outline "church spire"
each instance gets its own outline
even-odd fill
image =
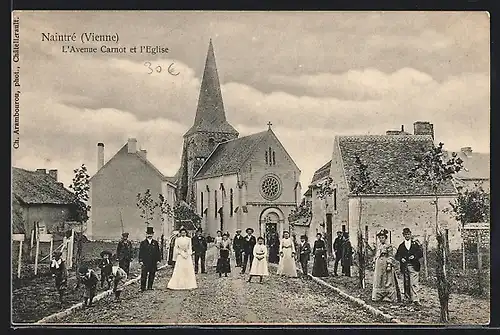
[[[218,132],[234,134],[238,134],[236,130],[227,122],[223,102],[218,74],[216,64],[214,50],[211,38],[210,39],[200,91],[195,119],[192,128],[185,134],[188,135],[197,131]]]

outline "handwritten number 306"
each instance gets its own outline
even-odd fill
[[[152,65],[150,62],[145,62],[144,65],[145,66],[147,67],[149,71],[148,74],[153,74],[154,72],[159,73],[163,72],[162,71],[162,67],[158,65],[153,70]],[[173,67],[174,63],[172,63],[168,68],[168,70],[167,70],[170,75],[175,76],[179,75],[179,72],[173,72],[175,71]]]

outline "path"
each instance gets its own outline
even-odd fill
[[[335,323],[347,324],[358,323],[378,323],[382,321],[312,281],[296,278],[290,279],[277,276],[274,268],[270,267],[271,275],[261,284],[256,281],[251,283],[246,282],[247,276],[239,274],[239,269],[232,264],[232,273],[227,277],[219,278],[212,267],[208,267],[208,274],[197,274],[198,289],[190,291],[171,291],[166,288],[172,269],[158,272],[153,291],[139,292],[138,284],[131,285],[122,293],[124,300],[120,303],[114,303],[110,300],[98,302],[96,307],[78,311],[57,323],[143,324],[230,323]],[[206,264],[211,264],[213,251],[209,251]]]

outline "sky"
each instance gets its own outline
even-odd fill
[[[385,134],[389,129],[402,129],[412,132],[414,121],[428,121],[434,124],[436,140],[443,142],[449,151],[470,145],[474,151],[489,153],[490,76],[489,17],[485,12],[134,12],[23,12],[13,14],[20,18],[20,137],[20,147],[12,152],[13,166],[29,169],[58,169],[59,179],[67,186],[72,182],[73,170],[84,163],[92,176],[97,171],[97,142],[105,143],[105,161],[109,159],[132,137],[137,138],[139,147],[148,151],[148,158],[164,175],[173,176],[179,168],[183,137],[194,121],[202,74],[210,38],[213,43],[227,119],[243,136],[265,130],[270,120],[274,131],[301,170],[302,187],[305,192],[315,170],[331,159],[335,135]],[[102,53],[88,54],[62,53],[62,45],[126,47],[145,45],[166,47],[170,51],[165,54]],[[58,42],[42,41],[42,33],[75,34],[79,37],[83,33],[118,34],[119,42]],[[161,71],[150,74],[145,62],[161,67]],[[171,63],[178,76],[169,75],[167,69]]]

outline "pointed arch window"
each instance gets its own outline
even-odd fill
[[[213,138],[209,138],[208,142],[209,148],[209,150],[213,150],[215,146],[215,139]]]
[[[274,150],[272,153],[272,165],[276,165],[275,154]]]
[[[215,207],[214,210],[215,214],[215,218],[217,218],[217,190],[214,190],[214,203]]]
[[[201,207],[200,210],[201,216],[203,216],[204,206],[204,200],[203,195],[204,197],[204,192],[201,192],[200,195],[200,203]]]
[[[333,191],[333,205],[335,212],[337,209],[337,191],[336,187]]]
[[[269,147],[265,154],[266,158],[266,164],[270,165],[271,166],[276,165],[276,161],[275,152],[271,147]]]
[[[265,156],[265,163],[268,164],[268,152],[266,149]]]
[[[232,218],[233,214],[234,207],[233,198],[233,190],[231,187],[230,192],[230,215]]]

